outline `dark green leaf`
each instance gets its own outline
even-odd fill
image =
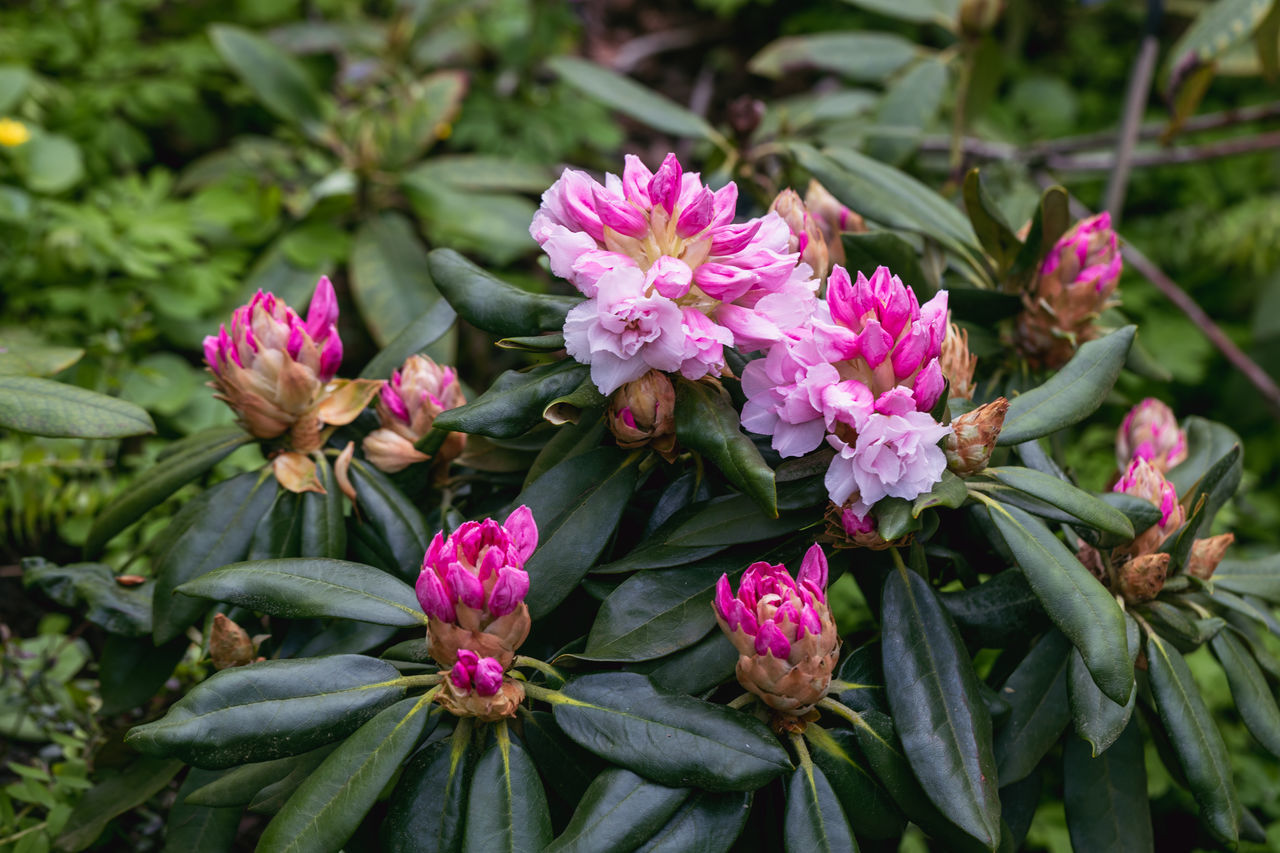
[[[821,768],[811,763],[796,768],[787,785],[787,797],[784,815],[783,834],[786,850],[792,853],[803,851],[815,851],[819,853],[840,853],[857,850],[857,846],[840,802]]]
[[[444,298],[437,299],[416,319],[409,323],[375,356],[366,365],[360,374],[360,378],[382,379],[389,378],[394,370],[398,370],[410,355],[422,352],[445,336],[454,324],[458,314]]]
[[[496,728],[495,742],[477,763],[468,801],[463,849],[467,853],[541,853],[552,839],[552,829],[545,794],[535,766],[520,743],[510,738],[505,723]]]
[[[556,721],[570,738],[591,751],[659,783],[675,787],[700,787],[710,790],[753,790],[791,767],[790,759],[766,726],[749,715],[687,696],[659,693],[643,675],[623,672],[587,675],[569,683],[553,708]],[[654,750],[653,744],[663,744],[662,750]]]
[[[721,631],[713,630],[698,642],[662,660],[656,668],[648,673],[650,680],[660,689],[667,692],[698,694],[724,682],[733,676],[739,653]]]
[[[1015,507],[1004,505],[989,506],[990,518],[1014,556],[1020,569],[1051,619],[1079,650],[1095,682],[1106,696],[1119,703],[1127,702],[1133,685],[1133,668],[1126,653],[1124,616],[1113,597],[1050,531],[1041,521]]]
[[[1222,424],[1197,416],[1191,416],[1186,419],[1183,425],[1186,434],[1188,455],[1184,460],[1168,472],[1167,478],[1175,487],[1179,495],[1187,495],[1213,465],[1229,453],[1234,446],[1241,444],[1241,439],[1234,431]]]
[[[1065,808],[1068,828],[1074,849],[1102,853],[1141,853],[1154,850],[1153,835],[1148,799],[1142,735],[1136,720],[1131,720],[1111,747],[1093,758],[1089,745],[1079,738],[1069,737],[1065,746],[1063,763]]]
[[[1091,527],[1110,533],[1127,541],[1134,539],[1134,527],[1126,515],[1103,500],[1070,484],[1062,479],[1028,468],[1010,467],[996,467],[986,469],[985,473],[999,482],[1033,496],[1063,510]]]
[[[220,772],[191,768],[177,793],[177,798],[169,812],[166,824],[164,850],[174,853],[190,853],[194,851],[223,851],[232,849],[237,835],[243,811],[242,807],[228,807],[214,808],[187,803],[186,799],[188,794],[214,781],[220,776]]]
[[[918,518],[925,510],[936,507],[959,508],[968,497],[967,487],[964,481],[949,471],[944,470],[940,481],[928,492],[917,497],[911,505],[911,512],[913,516]]]
[[[403,186],[425,236],[432,245],[451,247],[476,254],[487,261],[505,266],[538,246],[529,234],[529,224],[538,208],[523,196],[506,193],[458,189],[443,183],[406,177]]]
[[[1219,631],[1210,641],[1210,647],[1227,676],[1234,702],[1251,734],[1273,755],[1280,756],[1280,709],[1262,671],[1242,642],[1229,631]]]
[[[1104,492],[1097,495],[1098,498],[1122,513],[1128,518],[1134,531],[1144,531],[1161,520],[1161,511],[1151,502],[1141,498],[1123,493],[1113,492]]]
[[[1000,839],[999,802],[990,718],[979,695],[978,680],[955,628],[926,581],[913,571],[891,571],[885,581],[882,617],[882,650],[888,700],[906,756],[928,796],[951,821],[993,850]]]
[[[504,349],[520,350],[535,352],[554,352],[565,348],[564,334],[541,334],[543,335],[507,337],[498,341],[497,346]]]
[[[346,556],[346,529],[343,511],[345,499],[339,487],[332,467],[326,457],[317,453],[312,457],[315,462],[317,478],[325,490],[325,494],[310,491],[300,495],[302,523],[298,556],[305,557],[341,559]]]
[[[1120,373],[1135,335],[1136,327],[1126,326],[1099,339],[1083,344],[1067,364],[1042,385],[1012,398],[997,444],[1003,446],[1018,444],[1053,433],[1079,422],[1094,412],[1107,396]]]
[[[248,811],[258,814],[271,816],[277,814],[289,799],[336,748],[339,744],[331,743],[296,757],[298,762],[290,767],[283,777],[266,785],[254,793],[248,807]]]
[[[930,281],[920,264],[920,253],[914,245],[895,231],[878,230],[861,233],[847,233],[840,235],[846,257],[846,266],[852,275],[859,271],[868,276],[879,266],[886,266],[906,284],[919,292],[928,292]]]
[[[456,432],[478,434],[501,439],[509,439],[522,435],[543,420],[543,413],[549,403],[577,388],[588,375],[590,368],[571,359],[537,366],[525,371],[509,370],[500,375],[490,388],[478,397],[465,405],[442,412],[434,422],[436,428]]]
[[[591,781],[608,766],[605,761],[580,746],[566,736],[549,711],[531,711],[523,707],[520,712],[523,742],[533,758],[546,785],[565,803],[573,807],[581,801]]]
[[[1207,534],[1214,519],[1221,507],[1235,494],[1243,475],[1241,446],[1237,444],[1211,465],[1191,489],[1179,493],[1184,507],[1188,508],[1188,523],[1192,522],[1191,514],[1200,504],[1202,497],[1205,502],[1186,535],[1191,538],[1199,534]],[[1176,565],[1181,565],[1183,561],[1179,561]]]
[[[549,613],[574,589],[609,541],[633,493],[638,476],[641,453],[627,454],[613,447],[604,447],[564,460],[522,491],[513,504],[529,506],[538,525],[538,547],[525,566],[530,576],[530,589],[526,601],[535,620]]]
[[[887,497],[880,500],[873,506],[871,511],[877,523],[876,532],[887,541],[893,541],[921,529],[922,523],[914,509],[913,503],[900,498]]]
[[[263,832],[257,849],[274,853],[294,851],[338,851],[361,822],[382,791],[414,748],[427,723],[431,706],[425,697],[411,697],[384,709],[347,738],[301,785]]]
[[[0,428],[43,436],[89,438],[118,438],[155,432],[155,426],[146,411],[130,402],[70,385],[43,378],[0,374]]]
[[[655,129],[679,136],[696,137],[715,142],[722,141],[722,137],[701,117],[663,95],[655,92],[626,77],[585,59],[568,56],[558,56],[549,60],[548,64],[564,82],[606,105]]]
[[[117,583],[115,572],[105,564],[84,563],[59,566],[36,557],[22,561],[23,586],[38,586],[63,606],[75,606],[87,619],[114,634],[135,637],[151,633],[151,584],[129,587]]]
[[[1094,758],[1106,751],[1124,731],[1131,717],[1137,694],[1135,689],[1126,704],[1117,704],[1103,694],[1094,682],[1078,650],[1073,650],[1068,667],[1068,690],[1071,710],[1077,734],[1091,745]],[[1140,629],[1132,616],[1125,616],[1128,654],[1131,662],[1135,662],[1141,647]]]
[[[125,739],[140,751],[150,755],[175,756],[191,764],[214,769],[301,753],[346,736],[404,693],[396,668],[387,662],[358,655],[337,655],[324,658],[270,661],[224,670],[196,686],[159,720],[132,729]]]
[[[959,0],[844,0],[849,4],[900,20],[923,24],[931,23],[953,31],[956,26],[960,4]]]
[[[269,510],[257,522],[246,558],[253,561],[288,557],[298,554],[302,533],[303,519],[301,495],[284,489],[279,489]]]
[[[1023,244],[1005,220],[1002,213],[983,187],[978,168],[973,168],[966,174],[963,189],[965,207],[977,235],[983,247],[996,262],[998,268],[1001,273],[1011,268]]]
[[[1212,577],[1215,587],[1240,594],[1257,596],[1273,603],[1280,603],[1280,554],[1254,560],[1236,559],[1226,558],[1219,564]]]
[[[237,604],[253,610],[287,618],[339,618],[399,627],[421,627],[427,621],[413,589],[393,576],[372,567],[347,561],[322,558],[288,558],[277,560],[236,563],[207,573],[179,587],[178,593]]]
[[[156,647],[149,636],[137,639],[109,633],[104,643],[99,663],[99,681],[103,703],[99,712],[104,716],[112,716],[142,705],[162,688],[191,644],[186,638],[179,638],[165,645]]]
[[[679,379],[676,388],[676,433],[682,445],[703,455],[716,465],[735,486],[755,499],[771,517],[777,517],[777,494],[773,471],[764,460],[754,443],[743,434],[739,427],[739,414],[725,394],[709,384]]]
[[[155,557],[156,577],[153,599],[153,636],[158,644],[166,643],[184,632],[207,608],[207,602],[174,595],[178,586],[213,569],[243,559],[247,552],[257,522],[272,506],[278,485],[267,470],[265,476],[259,472],[247,472],[218,484],[190,503],[170,524],[173,531],[166,529]]]
[[[470,746],[470,723],[460,722],[451,737],[434,743],[415,755],[408,763],[392,797],[382,829],[384,848],[389,853],[455,853],[461,849],[468,795],[475,766],[475,755]]]
[[[835,678],[844,683],[831,691],[841,703],[858,712],[872,710],[885,714],[889,711],[885,693],[882,654],[878,640],[872,640],[846,654],[837,667]]]
[[[1240,805],[1226,748],[1183,657],[1156,634],[1149,631],[1146,645],[1151,689],[1159,714],[1192,792],[1201,809],[1201,817],[1216,837],[1233,844],[1238,841]]]
[[[387,477],[363,460],[353,458],[349,471],[352,484],[356,490],[361,523],[371,527],[395,562],[395,575],[406,581],[415,582],[432,535],[415,504],[402,493]]]
[[[1022,572],[1011,569],[999,572],[983,583],[966,590],[939,594],[939,598],[959,629],[967,635],[973,635],[982,646],[999,646],[1009,637],[1038,633],[1048,621],[1038,599]]]
[[[256,799],[260,791],[286,778],[298,768],[305,768],[306,776],[315,769],[334,748],[330,745],[298,755],[247,764],[221,771],[199,788],[192,791],[179,801],[201,806],[216,807],[244,806]]]
[[[612,767],[600,773],[588,788],[565,830],[546,849],[547,853],[577,851],[584,853],[628,853],[663,827],[690,795],[689,789],[667,787],[650,782],[628,770]]]
[[[79,851],[91,846],[112,819],[143,804],[167,785],[182,767],[182,762],[176,760],[144,757],[133,762],[121,773],[99,782],[79,798],[54,846],[61,851]]]
[[[1001,694],[1011,707],[1010,715],[996,734],[994,747],[1001,787],[1021,780],[1028,776],[1057,741],[1072,718],[1067,699],[1067,673],[1069,656],[1074,651],[1068,640],[1056,630],[1042,637],[1005,682]]]
[[[724,853],[732,847],[747,819],[752,797],[750,792],[715,793],[699,790],[694,792],[663,828],[636,850],[636,853]]]
[[[859,836],[880,840],[898,839],[903,832],[905,819],[888,793],[859,762],[856,734],[846,729],[827,730],[810,723],[804,734],[810,748],[813,761],[823,772],[838,798],[851,827]]]
[[[428,271],[428,256],[408,219],[399,213],[386,212],[364,222],[356,234],[351,253],[350,266],[352,295],[361,315],[379,346],[386,348],[417,318],[423,317],[441,297]]]
[[[211,40],[222,58],[270,111],[280,118],[297,124],[314,137],[322,130],[328,106],[298,62],[261,37],[241,28],[218,23],[210,28]]]
[[[565,317],[570,309],[583,301],[580,297],[536,294],[522,290],[498,279],[451,249],[436,249],[428,255],[428,266],[438,288],[460,316],[477,327],[501,337],[537,335],[547,331],[559,332],[563,328]]]
[[[784,37],[769,44],[751,59],[748,67],[752,72],[766,77],[777,78],[797,70],[816,69],[835,72],[859,81],[881,82],[919,56],[919,49],[910,41],[900,36],[874,32],[829,32],[810,35]]]
[[[716,624],[712,603],[716,583],[726,570],[719,563],[637,573],[622,583],[603,603],[592,626],[582,658],[603,661],[638,661],[658,658],[687,647],[703,637]],[[729,564],[735,569],[742,568],[738,561]]]

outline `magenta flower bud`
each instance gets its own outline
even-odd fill
[[[461,717],[475,717],[482,721],[489,722],[514,716],[524,697],[524,688],[515,681],[505,681],[503,664],[494,658],[480,655],[466,648],[457,650],[457,660],[450,669],[436,700],[450,712]]]
[[[652,202],[649,195],[649,186],[654,177],[652,172],[647,168],[639,158],[631,154],[627,154],[624,158],[623,186],[625,196],[646,210],[652,208]]]
[[[1162,472],[1166,472],[1186,458],[1187,448],[1185,433],[1179,428],[1174,412],[1164,403],[1154,398],[1146,398],[1137,405],[1125,416],[1116,438],[1116,453],[1119,464],[1126,468],[1133,459],[1145,459]]]
[[[677,219],[676,232],[681,238],[689,238],[699,234],[710,226],[714,211],[715,196],[710,189],[703,187],[698,191],[693,200],[684,206]]]
[[[435,419],[443,411],[466,403],[453,368],[439,365],[426,356],[412,355],[381,389],[376,406],[381,426],[364,438],[363,447],[365,454],[374,466],[388,473],[395,473],[413,464],[434,458],[437,465],[446,465],[460,454],[465,444],[466,435],[452,432],[432,457],[418,450],[415,445],[431,431]]]
[[[784,566],[758,562],[746,568],[735,597],[726,574],[718,581],[713,606],[720,626],[740,653],[736,674],[740,683],[774,710],[785,716],[804,716],[826,694],[839,651],[839,638],[826,601],[827,560],[819,545],[813,545],[806,554],[797,579],[793,579]]]
[[[687,264],[676,258],[662,256],[650,267],[646,275],[646,287],[652,287],[663,296],[674,300],[682,298],[689,293],[693,280],[693,274]]]
[[[674,214],[674,209],[681,193],[683,172],[681,165],[674,154],[668,154],[650,182],[648,188],[648,194],[654,207],[663,207],[669,216]]]
[[[1186,512],[1179,502],[1175,488],[1157,467],[1146,459],[1135,458],[1112,490],[1148,500],[1160,509],[1161,521],[1144,531],[1140,531],[1132,544],[1122,550],[1135,557],[1155,552],[1166,539],[1186,522]]]
[[[339,314],[336,294],[331,282],[327,276],[321,276],[318,282],[308,309],[306,324],[306,332],[312,339],[318,339],[328,334],[329,330],[336,325]]]
[[[648,231],[649,223],[644,213],[624,199],[615,197],[596,183],[592,188],[596,211],[603,225],[625,236],[636,238],[641,237]]]
[[[528,609],[523,600],[530,584],[523,566],[537,546],[537,528],[529,508],[523,506],[514,511],[502,525],[491,519],[465,522],[447,538],[439,531],[425,553],[422,571],[415,586],[421,606],[430,618],[428,626],[429,653],[443,666],[452,666],[460,649],[468,649],[479,655],[496,658],[505,667],[527,635],[530,627]]]

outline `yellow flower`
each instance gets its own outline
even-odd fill
[[[0,145],[8,147],[16,147],[28,141],[30,137],[30,132],[22,122],[6,118],[0,118]]]

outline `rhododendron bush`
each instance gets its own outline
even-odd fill
[[[1244,561],[1212,521],[1240,483],[1240,445],[1229,428],[1114,391],[1138,333],[1117,310],[1118,240],[1106,216],[1068,222],[1063,190],[1052,187],[1020,237],[990,208],[976,172],[966,179],[967,217],[918,182],[849,151],[794,147],[788,175],[805,188],[760,205],[722,174],[706,177],[672,154],[656,164],[628,154],[616,175],[568,169],[546,191],[529,227],[559,288],[544,295],[517,288],[447,248],[430,253],[429,276],[457,315],[529,361],[482,388],[463,388],[457,368],[393,345],[356,379],[346,373],[333,286],[322,278],[306,311],[259,292],[204,344],[212,386],[239,423],[184,440],[97,519],[90,551],[245,442],[258,441],[265,464],[205,490],[168,524],[153,561],[150,634],[162,648],[196,637],[219,671],[126,736],[143,755],[193,766],[178,795],[188,819],[268,813],[259,849],[544,850],[891,849],[911,822],[943,849],[1017,849],[1046,784],[1061,784],[1071,833],[1081,850],[1150,848],[1144,742],[1194,796],[1203,825],[1224,844],[1250,834],[1256,821],[1236,796],[1230,760],[1183,656],[1205,644],[1221,664],[1246,726],[1267,749],[1280,752],[1280,715],[1267,679],[1280,677],[1265,641],[1280,594],[1274,561]],[[1115,427],[1116,473],[1110,482],[1075,482],[1058,452],[1088,417]],[[899,215],[873,184],[910,198]]]

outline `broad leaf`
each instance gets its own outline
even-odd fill
[[[1071,719],[1071,712],[1067,702],[1067,673],[1070,654],[1074,651],[1068,640],[1056,630],[1043,636],[1004,683],[1000,696],[1010,704],[1011,712],[996,734],[994,747],[1001,787],[1020,781],[1030,775],[1045,755],[1056,743]]]
[[[612,767],[600,773],[588,788],[563,832],[546,849],[546,853],[576,851],[583,853],[628,853],[664,826],[691,794],[688,789],[667,787],[649,781],[628,770]]]
[[[84,563],[59,566],[39,558],[28,558],[21,562],[24,587],[37,586],[61,605],[75,608],[87,619],[105,629],[113,636],[137,637],[149,634],[151,629],[151,583],[127,587],[116,581],[116,573],[106,564]]]
[[[900,20],[916,23],[933,23],[948,29],[954,29],[961,3],[957,0],[844,0],[849,4]]]
[[[308,776],[332,750],[332,746],[324,746],[307,753],[242,765],[213,773],[214,778],[185,795],[185,803],[213,807],[243,806],[252,802],[263,789],[284,779],[299,767],[305,767]]]
[[[674,569],[640,572],[627,579],[605,599],[592,626],[582,658],[604,661],[638,661],[658,658],[687,647],[706,635],[716,623],[712,603],[716,583],[725,572],[743,568],[740,559]]]
[[[350,258],[351,292],[361,315],[379,347],[387,347],[418,318],[427,314],[441,297],[428,271],[427,254],[408,219],[399,213],[387,212],[365,221],[357,231]]]
[[[1175,75],[1188,65],[1203,65],[1211,62],[1250,36],[1268,13],[1272,4],[1261,0],[1217,0],[1203,9],[1171,49],[1168,57],[1169,67]]]
[[[112,819],[142,805],[168,785],[182,767],[182,763],[176,760],[145,757],[131,763],[124,771],[97,783],[80,797],[55,842],[57,849],[63,851],[79,851],[91,846]]]
[[[1096,757],[1106,751],[1124,731],[1130,720],[1137,696],[1136,688],[1131,694],[1127,703],[1117,704],[1099,690],[1078,651],[1073,649],[1068,667],[1068,690],[1071,710],[1077,734],[1091,745],[1092,755]],[[1129,660],[1135,663],[1141,647],[1140,629],[1132,616],[1126,616],[1126,635]]]
[[[441,298],[433,302],[430,307],[414,320],[406,325],[376,356],[369,361],[360,373],[360,378],[385,379],[390,377],[393,371],[399,369],[410,355],[421,353],[442,339],[453,327],[458,314],[445,299]]]
[[[791,768],[790,759],[767,727],[752,716],[688,696],[660,693],[643,675],[624,672],[586,675],[571,682],[554,702],[555,720],[569,737],[587,749],[661,784],[676,787],[698,787],[715,791],[753,790]],[[653,744],[664,745],[655,751]]]
[[[764,460],[754,443],[743,434],[739,427],[739,415],[732,403],[723,392],[707,383],[679,379],[676,388],[676,433],[682,445],[703,455],[716,465],[732,484],[755,499],[770,516],[777,517],[777,493],[773,471]]]
[[[552,828],[545,795],[536,767],[520,743],[510,738],[505,723],[496,728],[496,740],[478,762],[471,784],[462,850],[468,853],[541,853],[552,839]]]
[[[0,375],[0,428],[42,436],[88,438],[118,438],[155,432],[155,426],[146,411],[130,402],[48,379],[13,375]]]
[[[865,149],[868,154],[880,161],[894,165],[901,165],[915,152],[925,131],[936,117],[947,89],[949,78],[947,63],[938,58],[927,58],[913,65],[890,83],[873,119],[876,132],[867,138]]]
[[[113,716],[142,705],[162,688],[190,647],[187,638],[180,638],[162,646],[155,646],[149,634],[136,639],[117,634],[107,634],[98,662],[99,682],[103,702],[99,711],[103,716]]]
[[[415,503],[408,498],[383,474],[363,460],[353,459],[348,472],[357,494],[360,523],[368,525],[382,542],[394,562],[395,574],[403,580],[415,583],[432,535]]]
[[[391,853],[451,853],[460,850],[465,824],[467,801],[475,765],[475,752],[470,747],[470,723],[460,723],[451,737],[435,742],[415,755],[407,764],[392,796],[381,834],[385,849]]]
[[[839,73],[857,81],[881,82],[904,67],[919,55],[920,49],[912,42],[900,36],[873,32],[830,32],[809,35],[789,36],[771,42],[750,60],[748,67],[753,73],[776,79],[797,70],[814,69]]]
[[[1005,219],[999,208],[986,192],[980,177],[979,170],[975,168],[970,170],[965,177],[963,191],[965,207],[977,235],[987,253],[995,260],[1001,272],[1008,270],[1014,263],[1023,245]]]
[[[809,853],[841,853],[858,850],[839,799],[822,769],[815,764],[811,763],[796,768],[788,782],[783,828],[786,850],[790,853]]]
[[[431,244],[448,246],[475,254],[494,264],[506,265],[538,247],[529,232],[529,224],[537,210],[536,206],[525,197],[506,193],[488,192],[455,188],[439,182],[406,178],[403,185],[425,236]]]
[[[194,687],[159,720],[131,729],[125,740],[144,754],[177,757],[196,766],[214,769],[301,753],[346,736],[404,693],[396,668],[387,662],[358,655],[337,655],[314,659],[270,661],[224,670]]]
[[[209,771],[198,768],[191,768],[179,789],[175,801],[169,812],[165,828],[165,850],[174,853],[186,853],[190,851],[227,850],[233,848],[243,814],[243,807],[210,807],[193,804],[186,801],[189,794],[216,780],[221,774],[217,771]]]
[[[719,630],[712,630],[701,640],[659,661],[658,666],[648,673],[650,680],[661,690],[676,693],[700,694],[732,678],[739,654],[727,637]]]
[[[1010,569],[998,573],[982,583],[965,590],[940,594],[939,599],[963,634],[971,636],[983,646],[993,647],[1002,645],[1009,638],[1039,633],[1048,622],[1039,600],[1022,572]]]
[[[1092,758],[1089,745],[1079,738],[1069,737],[1064,747],[1063,766],[1066,819],[1073,848],[1104,853],[1141,853],[1154,850],[1152,825],[1147,792],[1147,783],[1141,731],[1136,720],[1131,720],[1120,736],[1107,751]]]
[[[316,477],[326,493],[308,492],[302,493],[300,497],[302,520],[298,556],[305,557],[342,559],[346,554],[346,527],[344,515],[345,498],[338,485],[333,468],[325,455],[317,453],[312,456],[316,469]]]
[[[729,792],[721,793],[699,790],[693,793],[685,803],[665,825],[645,843],[636,849],[636,853],[724,853],[730,849],[742,831],[750,810],[752,795],[748,792]]]
[[[297,124],[313,137],[320,135],[330,106],[316,89],[306,72],[297,61],[260,36],[235,26],[220,24],[210,27],[210,36],[215,48],[224,60],[267,108],[278,117]]]
[[[573,391],[589,374],[589,367],[569,358],[556,362],[537,366],[524,371],[508,370],[499,376],[486,392],[465,405],[441,412],[433,424],[438,429],[508,439],[520,436],[543,420],[543,413],[550,402]]]
[[[548,65],[568,84],[606,105],[650,127],[679,136],[696,137],[719,143],[724,139],[701,117],[663,95],[655,92],[622,75],[587,60],[568,56],[557,56],[548,61]]]
[[[847,233],[840,235],[846,257],[845,265],[852,275],[859,271],[869,276],[878,266],[886,266],[906,284],[918,292],[928,292],[930,281],[920,263],[920,254],[917,248],[903,236],[896,232],[887,230],[877,230],[861,233]]]
[[[547,331],[561,332],[567,311],[584,300],[575,296],[560,296],[530,293],[500,280],[451,249],[436,249],[428,255],[428,266],[436,285],[460,316],[477,327],[501,337],[537,335]]]
[[[1220,563],[1212,576],[1212,580],[1216,588],[1224,589],[1243,595],[1253,595],[1264,599],[1274,604],[1280,604],[1280,554],[1255,560],[1235,559],[1227,558]]]

